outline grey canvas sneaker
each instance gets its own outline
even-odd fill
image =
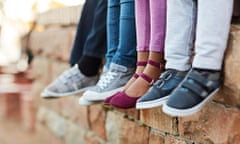
[[[114,94],[118,91],[120,91],[124,88],[123,87],[128,81],[131,78],[135,71],[135,67],[133,68],[128,68],[124,66],[113,63],[111,63],[109,70],[104,74],[100,77],[100,79],[96,85],[96,86],[89,89],[85,92],[84,92],[82,97],[87,100],[90,101],[100,101],[104,100],[108,97]]]
[[[59,97],[67,96],[76,94],[82,92],[87,89],[96,84],[98,79],[98,76],[86,77],[88,76],[83,75],[79,69],[78,70],[78,65],[75,65],[75,66],[65,71],[54,81],[48,86],[47,86],[41,94],[41,96],[42,98]]]

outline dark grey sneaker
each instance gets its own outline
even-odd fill
[[[180,85],[171,93],[167,102],[163,107],[163,112],[172,116],[186,116],[191,115],[199,111],[204,105],[207,101],[211,99],[220,88],[221,84],[221,77],[220,72],[216,72],[200,70],[192,69],[186,76]]]
[[[124,66],[112,63],[111,63],[110,67],[108,71],[108,72],[100,77],[100,79],[96,85],[96,86],[93,87],[85,92],[84,93],[82,97],[87,100],[90,101],[100,101],[104,100],[108,97],[116,93],[117,92],[122,90],[123,86],[127,83],[134,73],[135,71],[135,67],[133,68],[128,68]]]
[[[187,73],[187,71],[181,72],[183,71],[179,71],[172,69],[168,69],[163,73],[162,73],[158,80],[154,83],[154,85],[150,88],[146,94],[145,94],[137,101],[136,106],[137,109],[144,109],[157,107],[163,105],[167,100],[169,96],[168,96],[179,84],[184,78]]]

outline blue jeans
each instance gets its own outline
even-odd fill
[[[77,29],[76,35],[71,54],[70,59],[70,64],[74,65],[75,64],[79,61],[82,55],[90,56],[99,58],[103,58],[106,53],[106,24],[107,4],[107,0],[97,0],[99,1],[93,0],[86,0],[84,7],[82,11],[81,17],[78,24]]]
[[[128,67],[134,67],[136,62],[136,36],[135,19],[134,0],[108,0],[107,22],[107,47],[106,62],[105,67],[109,68],[110,63],[114,63]]]

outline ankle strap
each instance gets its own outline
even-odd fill
[[[147,75],[143,73],[140,75],[144,80],[145,80],[151,85],[155,84],[154,83],[154,79],[153,79]]]
[[[135,64],[138,66],[146,66],[147,64],[147,62],[145,61],[139,61]]]
[[[139,76],[137,73],[134,73],[133,76],[136,80]]]
[[[147,63],[157,68],[160,68],[161,63],[153,61],[154,60],[148,60]]]

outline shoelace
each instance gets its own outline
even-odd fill
[[[108,72],[100,78],[99,82],[97,84],[101,90],[102,89],[103,89],[107,87],[118,74],[119,73],[117,73],[114,71],[110,71]]]

